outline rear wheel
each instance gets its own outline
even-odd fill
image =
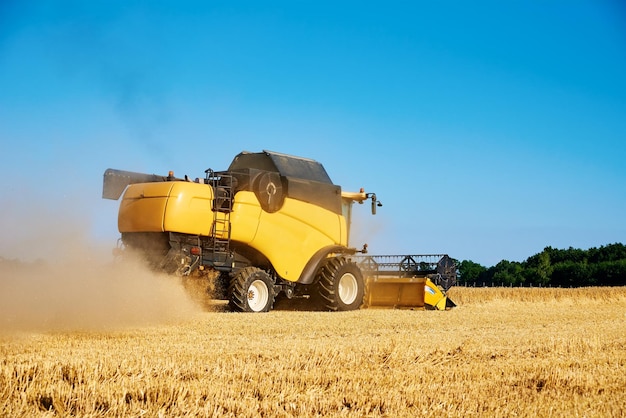
[[[359,268],[354,262],[350,261],[343,257],[337,257],[326,260],[318,274],[318,287],[319,299],[327,310],[336,311],[345,311],[356,310],[362,305],[365,291],[363,277]]]
[[[247,267],[240,270],[233,278],[229,287],[229,305],[231,310],[241,312],[267,312],[271,310],[273,306],[275,298],[274,289],[271,277],[264,271],[256,267]]]

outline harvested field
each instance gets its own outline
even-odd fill
[[[118,328],[50,331],[14,330],[0,333],[0,416],[170,416],[191,415],[214,416],[526,416],[622,416],[626,411],[626,288],[548,289],[513,289],[453,288],[449,294],[460,306],[448,312],[399,310],[366,310],[344,313],[273,311],[267,314],[236,314],[217,311],[192,313],[185,319],[170,317],[159,324]]]

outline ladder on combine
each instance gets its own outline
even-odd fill
[[[220,270],[220,267],[228,267],[232,264],[233,256],[230,248],[231,228],[230,215],[232,211],[233,198],[233,176],[225,172],[218,172],[208,169],[206,172],[207,183],[211,185],[214,194],[213,205],[213,225],[211,235],[212,260],[216,269]]]

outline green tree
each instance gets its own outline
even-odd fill
[[[547,286],[550,282],[553,269],[551,263],[550,252],[545,249],[542,252],[533,256],[529,257],[523,265],[523,274],[527,282],[537,286]]]
[[[593,283],[588,264],[584,263],[569,261],[565,261],[556,264],[553,266],[553,270],[551,283],[556,286],[567,287],[589,286]]]
[[[617,261],[626,259],[626,246],[620,243],[614,243],[616,244],[611,244],[597,248],[592,248],[588,250],[589,254],[588,256],[590,263],[598,263],[610,261]]]
[[[497,285],[514,286],[519,286],[523,285],[525,280],[523,274],[523,268],[520,262],[512,262],[505,260],[503,260],[495,266],[495,271],[493,277],[493,284]]]
[[[595,284],[603,286],[622,286],[626,285],[626,259],[621,259],[623,260],[601,262],[594,265],[593,274],[595,280]]]
[[[458,269],[460,277],[460,282],[470,283],[479,282],[481,277],[487,270],[487,268],[479,264],[469,260],[464,260],[459,263]]]
[[[496,265],[488,268],[469,260],[457,263],[461,282],[472,284],[519,286],[530,284],[537,286],[556,286],[571,287],[599,285],[604,286],[626,286],[626,245],[619,243],[615,243],[604,246],[595,247],[585,250],[570,247],[566,249],[556,249],[549,246],[545,247],[542,252],[529,257],[522,263],[503,260]]]

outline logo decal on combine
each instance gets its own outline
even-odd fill
[[[429,292],[431,295],[435,295],[435,290],[428,286],[425,286],[425,290]]]

